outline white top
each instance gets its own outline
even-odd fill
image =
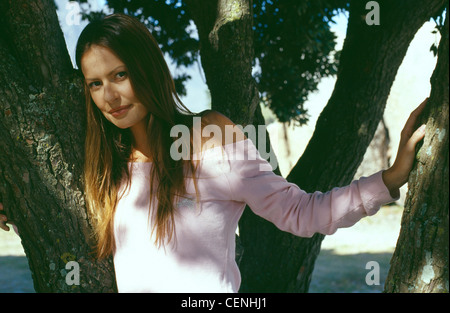
[[[116,248],[114,255],[114,261],[118,292],[238,292],[241,280],[239,270],[235,260],[235,234],[239,220],[247,203],[255,213],[272,222],[279,228],[299,236],[310,237],[315,233],[332,234],[340,227],[351,226],[364,216],[375,214],[381,205],[394,201],[381,178],[381,171],[369,177],[352,182],[349,186],[334,189],[326,193],[317,192],[309,194],[272,172],[269,163],[261,157],[249,139],[204,151],[198,171],[198,186],[200,194],[200,203],[196,207],[195,198],[195,190],[191,179],[187,178],[187,197],[176,204],[177,212],[175,216],[175,240],[164,247],[158,248],[154,243],[156,238],[151,235],[151,226],[149,216],[149,173],[152,163],[129,163],[129,167],[133,170],[131,186],[118,202],[114,219],[114,232]]]

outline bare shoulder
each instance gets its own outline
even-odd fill
[[[225,129],[226,124],[227,125],[232,126],[236,126],[228,117],[221,113],[217,111],[213,110],[207,110],[203,112],[202,113],[202,119],[205,125],[216,125],[220,127],[221,129]]]
[[[201,113],[202,120],[202,129],[201,133],[202,143],[202,150],[213,148],[220,145],[222,146],[246,139],[246,135],[242,132],[242,128],[238,125],[236,125],[233,121],[223,114],[217,111],[213,110],[208,110]]]

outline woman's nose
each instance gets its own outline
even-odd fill
[[[104,100],[109,103],[114,103],[119,97],[119,95],[116,89],[110,84],[105,84],[104,87]]]

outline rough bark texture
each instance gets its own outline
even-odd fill
[[[442,35],[438,52],[438,61],[431,79],[432,90],[424,115],[427,127],[424,143],[418,152],[416,165],[410,175],[408,183],[409,189],[406,200],[401,229],[395,252],[391,261],[391,267],[385,285],[385,292],[449,292],[449,282],[448,260],[449,252],[449,69],[449,49],[448,12]]]
[[[1,1],[0,8],[0,139],[0,195],[8,216],[18,227],[23,246],[28,260],[36,292],[67,292],[116,291],[113,267],[110,260],[98,261],[93,256],[90,238],[91,230],[86,214],[81,178],[83,157],[84,124],[85,118],[81,79],[73,70],[58,20],[53,0],[26,1],[22,0]],[[80,268],[80,285],[70,285],[66,283],[66,264],[70,261],[78,261]]]

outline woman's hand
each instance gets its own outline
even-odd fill
[[[7,215],[1,214],[3,211],[3,205],[4,204],[0,203],[0,228],[6,231],[9,231],[10,229],[6,224],[8,220],[6,216]]]
[[[404,185],[407,181],[415,159],[415,151],[416,145],[425,137],[425,124],[416,129],[416,124],[420,115],[424,108],[428,99],[427,98],[411,113],[402,131],[397,155],[393,165],[382,173],[383,180],[393,198],[397,198],[399,195],[399,188]]]

